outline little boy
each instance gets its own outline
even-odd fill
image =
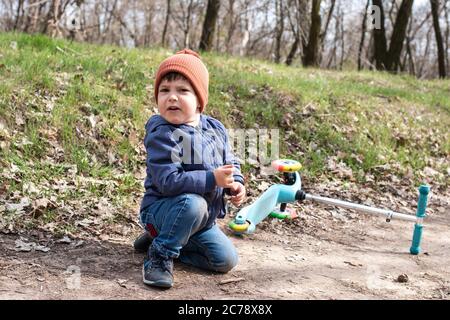
[[[238,259],[237,252],[232,243],[215,223],[215,218],[223,218],[226,213],[225,193],[231,195],[231,202],[237,206],[241,204],[246,193],[239,163],[230,150],[227,132],[222,123],[217,120],[202,113],[208,101],[208,71],[197,53],[187,48],[162,61],[156,74],[154,89],[159,115],[153,115],[146,124],[146,135],[144,141],[147,152],[147,176],[145,182],[145,194],[141,203],[140,220],[147,232],[135,241],[134,245],[137,250],[146,250],[147,254],[143,265],[143,280],[146,285],[169,288],[173,285],[173,259],[178,258],[184,263],[208,270],[220,272],[227,272],[236,266]]]

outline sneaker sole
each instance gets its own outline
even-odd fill
[[[145,270],[143,266],[142,271],[143,280],[144,284],[158,287],[167,288],[171,288],[173,285],[173,283],[170,283],[162,281],[150,281],[145,279]]]

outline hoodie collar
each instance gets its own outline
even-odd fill
[[[147,130],[152,131],[153,131],[162,125],[167,125],[172,126],[178,128],[185,127],[190,129],[199,130],[203,130],[207,129],[207,116],[200,114],[199,124],[195,127],[183,124],[177,125],[170,123],[161,116],[162,115],[156,114],[158,115],[153,115],[147,125],[149,125],[148,126]]]

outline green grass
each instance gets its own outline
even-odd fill
[[[430,167],[442,174],[443,178],[436,178],[436,183],[446,186],[450,183],[448,177],[450,146],[450,80],[418,80],[409,76],[366,71],[362,72],[348,71],[339,72],[278,65],[253,59],[205,53],[203,59],[208,67],[210,75],[209,103],[204,112],[221,120],[226,127],[236,129],[263,128],[280,130],[280,156],[299,160],[303,165],[303,175],[316,179],[327,179],[333,176],[327,165],[331,157],[351,168],[358,182],[364,182],[366,173],[381,179],[387,178],[377,168],[390,164],[390,173],[401,177],[412,170],[415,182],[420,181],[422,169]],[[114,201],[124,203],[142,190],[142,179],[133,175],[145,166],[145,151],[142,147],[145,123],[153,111],[153,77],[159,63],[172,52],[162,49],[128,49],[56,40],[40,35],[2,33],[0,38],[0,119],[10,136],[0,130],[0,140],[10,143],[7,149],[0,149],[2,165],[17,165],[22,172],[22,181],[2,178],[11,191],[21,191],[24,182],[31,181],[40,182],[55,179],[67,179],[67,168],[75,164],[78,175],[118,183],[116,188],[94,185],[87,187],[87,193],[97,197],[109,191],[115,196]],[[69,191],[60,197],[70,199],[86,197],[85,191]],[[247,163],[243,167],[244,173],[248,173],[256,167]],[[25,123],[18,126],[16,115],[21,115]]]

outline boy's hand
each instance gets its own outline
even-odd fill
[[[232,186],[230,188],[230,192],[232,196],[231,195],[230,201],[231,201],[233,205],[237,206],[241,205],[244,200],[246,195],[246,191],[245,186],[238,182],[233,182]]]
[[[234,166],[230,164],[226,165],[216,168],[213,173],[214,173],[215,181],[216,181],[216,185],[223,188],[231,188],[233,184],[234,180],[233,176]]]

